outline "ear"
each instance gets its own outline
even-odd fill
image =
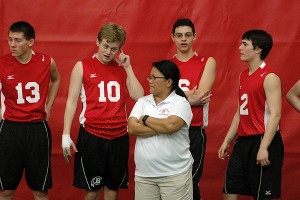
[[[174,43],[175,39],[174,41],[174,35],[172,34],[171,33],[171,38]]]
[[[196,39],[197,35],[195,32],[194,35],[193,41]]]
[[[32,47],[34,44],[35,39],[34,41],[34,39],[30,39],[29,42],[29,47]]]
[[[255,53],[258,54],[260,54],[262,51],[262,49],[258,47],[255,49]]]
[[[96,45],[99,47],[100,43],[97,37],[96,41]]]
[[[173,81],[173,80],[169,78],[167,81],[167,87],[172,87]]]

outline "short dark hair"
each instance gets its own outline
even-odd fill
[[[180,26],[187,26],[191,28],[192,29],[192,33],[195,34],[195,30],[193,22],[189,19],[187,18],[181,18],[177,20],[176,21],[173,25],[172,34],[176,33],[175,32],[175,29]]]
[[[14,23],[10,26],[8,33],[9,32],[21,32],[23,33],[25,38],[27,39],[25,40],[35,39],[35,31],[32,25],[25,21],[18,21]]]
[[[180,71],[177,65],[173,62],[169,60],[160,60],[162,61],[154,62],[152,64],[153,68],[154,67],[163,74],[166,79],[170,79],[173,81],[172,86],[172,90],[175,90],[176,94],[177,94],[183,97],[187,98],[185,94],[181,89],[179,86],[180,75]]]
[[[262,49],[262,51],[260,57],[263,60],[267,57],[272,48],[273,44],[272,36],[270,34],[263,30],[248,30],[250,31],[246,31],[242,36],[242,39],[246,39],[252,42],[253,47],[254,47],[255,50],[257,47]]]

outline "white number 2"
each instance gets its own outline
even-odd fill
[[[246,108],[246,107],[248,103],[248,95],[247,94],[243,94],[241,97],[241,100],[245,102],[242,103],[242,105],[240,105],[240,114],[243,115],[248,115],[248,108]]]
[[[33,97],[29,96],[27,96],[25,97],[27,101],[27,102],[31,103],[35,103],[39,101],[40,97],[39,89],[39,85],[35,82],[29,82],[25,85],[25,89],[27,90],[31,90],[31,93]],[[24,104],[25,102],[25,100],[23,96],[23,90],[22,83],[17,83],[19,84],[15,87],[17,91],[18,96],[17,103],[18,104]]]

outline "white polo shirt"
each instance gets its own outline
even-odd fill
[[[138,119],[144,115],[149,115],[150,117],[161,118],[166,118],[171,115],[177,116],[183,119],[186,123],[182,129],[172,134],[158,134],[154,136],[146,137],[137,137],[134,156],[136,168],[135,175],[143,177],[158,177],[174,175],[182,173],[188,170],[193,165],[193,159],[189,149],[189,145],[190,143],[188,133],[189,126],[192,118],[192,111],[189,103],[185,98],[178,95],[173,91],[165,100],[156,105],[152,94],[139,99],[134,106],[129,117],[134,117]]]

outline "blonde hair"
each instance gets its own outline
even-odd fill
[[[120,43],[120,47],[125,43],[126,39],[126,33],[123,27],[114,23],[110,22],[104,24],[99,31],[98,36],[98,41],[101,42],[103,38],[107,40],[107,42],[118,42]]]

